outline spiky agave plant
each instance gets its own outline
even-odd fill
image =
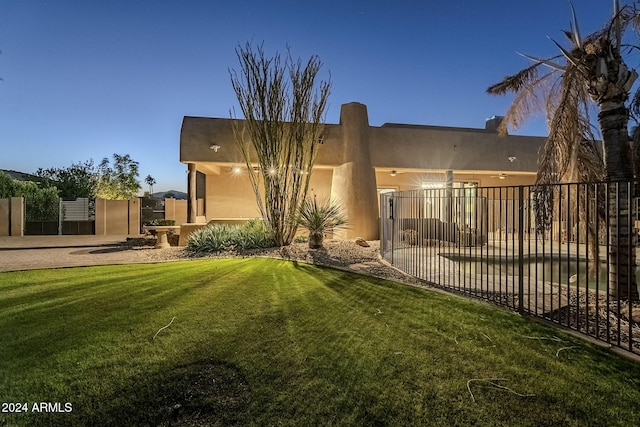
[[[324,234],[328,231],[334,231],[340,229],[345,228],[348,222],[344,212],[343,206],[335,200],[330,198],[325,198],[319,201],[315,195],[312,197],[307,197],[300,207],[299,212],[298,224],[309,232],[309,237],[308,242],[309,248],[315,249],[323,247]]]

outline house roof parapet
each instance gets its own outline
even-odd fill
[[[376,168],[440,169],[463,170],[494,170],[536,172],[538,153],[546,138],[542,137],[510,135],[502,136],[489,129],[482,129],[389,123],[377,127],[365,125],[365,136],[355,143],[367,144],[372,166]],[[245,163],[236,146],[233,130],[233,119],[196,117],[186,116],[183,121],[180,139],[180,161],[184,163],[206,163],[224,165]],[[345,124],[325,124],[324,136],[316,164],[320,167],[335,167],[345,163],[345,146],[351,141],[345,141],[349,134],[345,134]]]

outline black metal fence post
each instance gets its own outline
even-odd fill
[[[524,187],[519,185],[518,194],[518,266],[518,291],[519,295],[518,300],[518,310],[521,315],[524,311],[524,262],[523,264],[524,256]]]
[[[625,225],[634,234],[634,220],[638,219],[637,207],[622,210],[620,198],[633,195],[634,183],[557,184],[542,186],[479,187],[475,205],[470,203],[462,189],[447,206],[445,190],[434,189],[398,192],[384,196],[382,206],[381,249],[386,260],[402,271],[437,286],[483,299],[553,322],[636,354],[640,354],[638,321],[630,301],[624,302],[619,294],[612,295],[613,285],[626,286],[627,295],[635,289],[634,282],[616,277],[623,273],[632,278],[636,271],[634,263],[622,264],[619,257],[614,257],[617,248],[628,249],[632,254],[636,246],[633,240],[620,241],[617,235]],[[449,206],[453,211],[451,224],[444,221]],[[617,264],[619,271],[610,271],[611,264]]]
[[[394,198],[392,194],[389,198],[389,209],[391,224],[390,223],[391,235],[391,263],[394,264],[395,250],[395,229]]]

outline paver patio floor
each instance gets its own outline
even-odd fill
[[[31,269],[84,266],[144,262],[148,260],[141,251],[133,250],[122,245],[128,236],[35,236],[13,237],[0,237],[0,271],[26,270]]]

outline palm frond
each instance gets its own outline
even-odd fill
[[[502,81],[489,87],[486,92],[493,95],[503,95],[509,92],[517,92],[527,85],[536,80],[538,76],[537,69],[542,63],[537,63],[524,69],[514,75],[505,77]]]
[[[640,12],[636,9],[634,9],[635,14],[634,12],[633,16],[629,19],[629,25],[636,33],[640,32]]]
[[[560,50],[564,56],[569,62],[575,66],[577,66],[579,61],[579,59],[574,56],[573,53],[568,51],[561,46],[558,42],[553,39],[549,38]]]
[[[552,85],[551,82],[555,79],[559,78],[559,73],[554,70],[543,75],[531,81],[517,92],[515,97],[497,131],[502,135],[506,135],[508,128],[514,129],[518,129],[522,123],[535,114],[546,112],[546,101],[550,96],[549,89]]]
[[[640,88],[638,88],[634,94],[630,103],[630,109],[631,113],[637,116],[640,116]]]
[[[559,58],[557,57],[556,57],[548,59],[544,59],[532,56],[518,52],[516,52],[517,54],[535,62],[540,63],[547,66],[548,67],[556,70],[563,71],[567,68],[566,67],[555,62],[550,59],[552,59]]]
[[[622,28],[620,20],[620,5],[618,0],[614,0],[614,5],[613,28],[614,26],[616,44],[619,48],[621,44],[622,32]]]
[[[547,108],[550,119],[549,124],[549,135],[540,157],[537,180],[537,184],[547,184],[561,182],[594,182],[604,178],[604,165],[601,154],[595,149],[594,138],[591,129],[588,114],[589,97],[580,72],[576,67],[569,67],[564,74],[560,85],[554,89],[560,92],[557,101],[548,101]]]
[[[581,48],[581,44],[582,42],[575,10],[572,2],[570,0],[570,5],[572,17],[571,34],[571,39],[576,47]]]

